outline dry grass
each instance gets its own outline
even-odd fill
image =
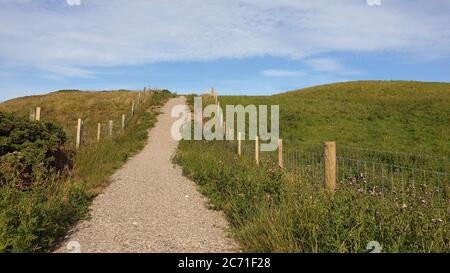
[[[76,133],[77,119],[80,118],[84,120],[85,124],[85,135],[87,140],[95,139],[97,127],[97,123],[102,123],[104,129],[109,120],[114,120],[115,129],[119,129],[121,120],[123,113],[130,117],[132,101],[138,99],[138,93],[130,91],[94,92],[68,91],[62,91],[40,96],[33,96],[15,99],[0,104],[0,111],[9,112],[13,112],[25,116],[29,116],[30,112],[37,107],[41,107],[41,120],[44,122],[51,122],[56,124],[62,126],[68,136],[70,142],[74,142]]]

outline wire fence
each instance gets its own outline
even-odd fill
[[[162,90],[156,88],[152,89],[145,87],[143,91],[136,91],[136,96],[128,106],[129,110],[124,112],[122,116],[118,118],[118,117],[111,118],[105,117],[105,119],[99,122],[90,120],[89,115],[84,119],[79,119],[79,124],[73,127],[74,129],[66,133],[70,139],[69,143],[75,145],[77,149],[83,146],[92,146],[104,139],[109,139],[113,138],[125,130],[132,121],[135,115],[145,109],[141,106],[146,103],[148,99],[150,99],[155,92],[158,92]],[[35,121],[43,121],[42,116],[45,112],[45,108],[37,107],[30,111],[30,120]],[[76,124],[77,117],[74,117],[73,123]]]
[[[337,145],[336,158],[336,174],[337,190],[354,190],[363,194],[368,194],[376,196],[391,198],[401,206],[414,203],[419,203],[435,208],[449,208],[450,202],[450,175],[448,158],[392,152]],[[282,152],[283,170],[296,178],[309,181],[319,187],[323,185],[325,176],[324,145],[320,143],[311,143],[303,142],[284,146]],[[261,168],[272,168],[280,166],[278,150],[271,152],[259,152],[259,164]],[[241,156],[256,158],[255,141],[241,141]],[[238,153],[238,140],[225,141],[227,147]]]

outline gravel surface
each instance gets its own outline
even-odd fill
[[[119,170],[113,175],[111,184],[94,201],[91,207],[91,219],[79,223],[63,242],[57,252],[73,252],[68,250],[68,245],[79,246],[75,251],[88,252],[165,252],[233,252],[238,251],[237,245],[229,236],[227,231],[228,227],[227,222],[221,212],[214,211],[207,209],[207,199],[198,192],[195,183],[184,177],[179,167],[172,164],[171,158],[177,148],[177,141],[173,140],[170,133],[173,120],[170,114],[172,107],[179,104],[185,104],[185,97],[170,99],[162,109],[163,113],[159,115],[157,125],[149,132],[149,141],[144,150],[132,158]]]

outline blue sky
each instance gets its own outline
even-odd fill
[[[212,87],[216,88],[220,94],[271,94],[324,83],[364,79],[391,80],[450,81],[450,0],[319,0],[311,1],[289,0],[249,0],[245,1],[223,0],[208,1],[194,0],[151,1],[143,0],[0,0],[0,100],[27,95],[45,93],[60,89],[72,89],[94,90],[128,88],[141,89],[145,86],[168,88],[180,93],[203,92]]]

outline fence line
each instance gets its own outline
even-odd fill
[[[450,173],[438,171],[373,161],[343,156],[339,154],[339,145],[335,143],[334,152],[327,144],[322,144],[322,151],[308,151],[278,146],[282,148],[273,152],[258,152],[254,150],[258,147],[256,141],[246,140],[239,140],[239,132],[237,140],[224,141],[231,151],[238,154],[241,150],[241,157],[253,158],[260,168],[269,168],[278,167],[285,173],[292,175],[297,179],[303,179],[332,191],[339,190],[353,190],[360,193],[383,197],[390,196],[400,204],[413,203],[419,201],[434,208],[449,207]],[[329,162],[326,158],[333,158],[333,153],[336,157]],[[281,139],[278,143],[284,143]]]
[[[100,143],[103,135],[106,136],[113,137],[116,129],[113,124],[120,124],[122,125],[117,125],[119,129],[125,130],[127,124],[131,121],[138,108],[140,111],[139,105],[145,103],[152,91],[159,91],[156,89],[152,89],[145,87],[143,91],[137,91],[136,98],[133,99],[131,105],[130,114],[124,113],[121,116],[120,120],[116,122],[113,120],[108,120],[105,127],[101,122],[97,123],[97,127],[96,134],[93,132],[94,135],[88,136],[85,129],[86,121],[78,117],[76,118],[77,122],[76,121],[75,147],[78,151],[84,144],[90,143],[90,139],[93,142]],[[29,117],[31,121],[42,121],[42,112],[46,110],[39,106],[34,109],[30,111]]]

